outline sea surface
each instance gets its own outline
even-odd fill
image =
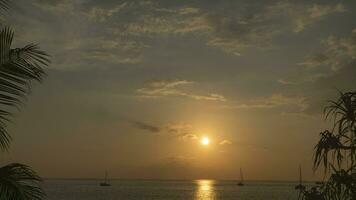
[[[109,187],[99,187],[99,180],[44,180],[43,187],[46,192],[48,200],[152,200],[227,200],[298,200],[298,192],[293,189],[296,183],[290,182],[266,182],[250,181],[245,183],[245,186],[241,187],[237,186],[235,181],[203,180],[190,180],[192,181],[182,180],[171,181],[163,180],[113,180],[109,183],[113,185]]]

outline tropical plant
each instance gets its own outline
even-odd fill
[[[326,119],[332,118],[333,126],[331,130],[326,130],[320,133],[320,139],[315,147],[314,162],[313,170],[317,170],[321,165],[324,169],[325,175],[330,174],[327,180],[321,186],[315,186],[308,190],[301,190],[302,195],[302,199],[308,200],[312,199],[331,200],[356,200],[356,118],[356,92],[340,92],[339,97],[336,101],[329,101],[329,105],[325,107],[324,112]]]
[[[36,186],[41,179],[32,169],[25,165],[17,163],[13,163],[0,168],[0,179],[1,189],[0,200],[22,200],[42,199],[44,194],[40,187]]]
[[[48,66],[49,62],[49,56],[44,52],[39,49],[37,45],[31,44],[21,48],[12,48],[14,32],[10,27],[0,28],[0,150],[4,152],[9,150],[9,146],[12,138],[11,137],[7,130],[7,125],[15,108],[19,109],[22,106],[23,102],[30,91],[32,81],[40,82],[45,74],[43,67]],[[41,180],[39,176],[27,166],[22,164],[14,163],[0,167],[0,200],[38,200],[43,198],[44,193],[40,187],[39,184]],[[0,0],[0,10],[4,11],[9,8],[9,0]]]

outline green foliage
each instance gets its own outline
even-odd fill
[[[321,165],[325,170],[325,175],[330,174],[328,180],[320,186],[315,186],[308,190],[301,190],[301,197],[305,200],[315,199],[336,200],[356,200],[356,166],[355,162],[356,158],[356,92],[346,92],[348,93],[339,92],[339,98],[335,101],[329,101],[329,105],[325,107],[324,112],[326,119],[332,119],[334,123],[331,132],[330,130],[326,130],[320,133],[320,139],[315,147],[314,162],[314,170],[317,170]]]

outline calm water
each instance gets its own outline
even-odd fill
[[[201,180],[185,181],[171,181],[149,180],[123,180],[111,181],[112,187],[98,187],[99,181],[93,180],[46,180],[44,183],[44,188],[47,194],[47,200],[115,200],[119,199],[126,200],[147,200],[151,199],[158,200],[175,200],[179,199],[188,200],[218,200],[222,199],[227,200],[297,200],[298,194],[294,189],[295,183],[287,182],[247,182],[244,187],[240,187],[236,186],[236,182],[230,181]]]

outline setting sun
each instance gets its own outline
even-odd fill
[[[201,140],[201,143],[204,145],[208,145],[210,142],[209,138],[205,137],[204,136]]]

